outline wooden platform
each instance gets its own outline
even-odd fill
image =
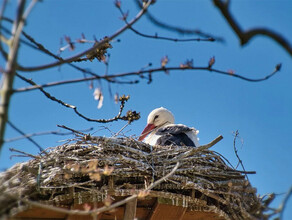
[[[210,208],[202,206],[193,207],[193,209],[185,207],[167,204],[172,201],[158,198],[144,198],[146,199],[136,201],[138,203],[133,202],[132,207],[126,211],[127,207],[131,205],[127,204],[123,206],[108,212],[102,213],[96,218],[99,220],[129,220],[135,218],[139,220],[205,220],[212,220],[216,219],[221,220],[225,219],[224,217],[220,217],[219,214],[210,211]],[[69,215],[56,212],[41,208],[33,207],[16,215],[13,219],[46,219],[44,220],[53,219],[80,220],[86,220],[94,218],[91,216]],[[84,204],[80,204],[78,205],[73,205],[70,209],[84,210]],[[104,203],[99,202],[96,204],[96,208],[104,206]],[[88,203],[85,205],[93,207],[95,205],[92,203]],[[117,198],[118,201],[123,198]],[[134,218],[131,216],[134,215]]]

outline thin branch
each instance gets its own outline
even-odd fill
[[[139,113],[137,113],[134,111],[128,111],[126,116],[121,116],[122,112],[124,108],[125,102],[131,97],[127,96],[124,96],[120,97],[120,103],[121,101],[120,108],[120,109],[117,115],[114,117],[110,119],[92,119],[87,117],[78,111],[76,106],[66,103],[63,101],[53,96],[38,85],[30,79],[28,79],[16,73],[17,76],[24,81],[32,85],[37,87],[46,97],[53,101],[58,103],[67,108],[69,108],[73,109],[76,114],[80,117],[88,121],[93,122],[103,123],[107,123],[120,120],[129,121],[138,120],[140,117]]]
[[[20,153],[28,157],[35,158],[35,159],[39,159],[41,157],[33,155],[23,151],[18,150],[13,148],[9,148],[9,149],[11,152],[15,152]]]
[[[242,161],[239,156],[238,153],[238,151],[236,147],[236,139],[238,138],[239,134],[238,130],[237,129],[234,133],[233,147],[234,149],[235,154],[238,160],[238,162],[241,166],[242,167],[244,172],[247,179],[248,181],[248,176],[246,175],[246,171]],[[237,166],[236,167],[237,169]]]
[[[148,38],[162,40],[172,41],[177,42],[183,42],[200,41],[205,41],[214,42],[215,40],[215,39],[211,37],[203,38],[197,38],[181,39],[168,37],[158,36],[157,34],[153,35],[150,35],[142,33],[135,29],[131,26],[128,28],[133,31],[136,34],[143,37]],[[128,22],[125,15],[126,13],[121,9],[123,8],[119,7],[118,8],[123,17],[126,24],[128,24]]]
[[[9,121],[6,122],[13,128],[13,129],[19,133],[24,136],[26,135],[25,132],[24,132],[18,128],[12,123]],[[42,152],[45,150],[35,141],[30,137],[26,137],[26,139],[30,141],[32,143]]]
[[[284,219],[283,218],[283,214],[286,206],[290,197],[291,197],[292,193],[292,186],[291,186],[285,197],[280,205],[280,207],[278,209],[280,214],[279,219],[280,220]]]
[[[58,131],[47,131],[43,132],[40,132],[28,134],[25,134],[21,136],[8,139],[4,139],[6,140],[4,142],[6,143],[15,141],[30,137],[40,136],[47,135],[58,135],[62,136],[69,135],[73,134],[73,132],[66,132],[66,133]],[[86,132],[94,130],[92,129],[94,128],[91,128],[84,130]]]
[[[149,0],[144,6],[141,10],[131,22],[120,29],[117,32],[110,36],[102,40],[89,49],[75,55],[66,59],[65,59],[55,62],[52,63],[39,66],[31,67],[29,67],[17,68],[22,71],[26,71],[30,72],[35,71],[42,70],[54,67],[61,65],[65,63],[69,63],[77,60],[83,56],[89,53],[101,48],[102,46],[115,38],[121,34],[125,31],[132,25],[138,21],[147,10],[149,6],[152,2],[152,0]]]
[[[35,45],[37,46],[33,48],[35,48],[52,57],[60,61],[63,61],[63,58],[56,55],[50,51],[41,44],[39,43],[32,37],[25,32],[23,31],[22,33],[29,41]],[[99,76],[95,73],[93,73],[93,72],[77,66],[77,65],[70,63],[66,63],[70,66],[82,72],[82,73],[86,73],[90,75],[94,76],[98,78]],[[24,68],[20,66],[19,66],[20,69]]]
[[[245,81],[252,82],[259,82],[267,80],[278,72],[279,72],[281,68],[281,64],[277,64],[273,72],[269,74],[262,78],[254,79],[245,77],[238,74],[233,73],[226,71],[224,71],[208,67],[190,67],[192,66],[184,67],[162,67],[145,70],[141,70],[132,72],[120,73],[121,74],[103,75],[98,77],[92,77],[76,79],[62,81],[54,82],[49,83],[40,85],[35,85],[31,87],[27,87],[16,89],[12,92],[24,92],[42,88],[50,87],[67,84],[76,83],[94,80],[97,79],[103,79],[107,80],[110,79],[114,79],[129,76],[139,76],[143,78],[143,74],[151,73],[152,74],[156,72],[162,72],[176,70],[200,70],[212,72],[229,76],[238,78]],[[132,83],[137,83],[140,81],[132,81]],[[16,75],[21,78],[20,74]],[[119,84],[121,82],[115,81]]]
[[[175,26],[170,24],[165,23],[161,21],[160,21],[151,14],[150,13],[148,10],[147,13],[145,15],[153,24],[161,28],[163,28],[169,31],[172,31],[180,34],[189,35],[197,35],[208,39],[214,39],[215,41],[222,42],[224,41],[222,37],[216,37],[209,34],[203,32],[197,29],[191,29],[183,28],[179,26]],[[140,9],[141,7],[141,3],[137,0],[135,2]]]
[[[144,190],[141,190],[141,193],[137,195],[137,194],[127,197],[127,198],[113,204],[109,206],[104,206],[100,208],[89,211],[77,210],[66,210],[66,209],[53,206],[44,204],[37,202],[31,201],[26,199],[22,199],[22,201],[30,205],[38,207],[57,212],[66,214],[75,215],[90,215],[97,214],[114,209],[115,208],[125,204],[139,197],[143,197],[143,195],[146,195],[148,191],[152,189],[173,175],[178,168],[180,163],[178,162],[177,162],[173,169],[172,168],[171,172],[161,178],[150,185]]]
[[[272,30],[264,28],[255,28],[247,31],[243,31],[239,24],[231,14],[229,10],[228,4],[221,0],[213,0],[214,5],[219,9],[221,13],[239,38],[241,45],[245,45],[247,43],[254,37],[258,35],[262,35],[270,38],[279,44],[285,50],[292,56],[292,46],[288,40],[286,39],[280,34]]]
[[[64,125],[58,125],[56,126],[64,129],[69,130],[73,133],[83,135],[87,135],[85,133],[75,130]]]

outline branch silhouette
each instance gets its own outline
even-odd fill
[[[270,38],[279,44],[285,50],[292,56],[292,47],[291,43],[280,34],[272,30],[265,28],[255,28],[244,32],[229,10],[229,7],[230,1],[214,0],[213,1],[214,5],[219,9],[221,13],[229,24],[238,37],[240,41],[241,45],[245,45],[247,43],[254,37],[258,35],[262,35]]]

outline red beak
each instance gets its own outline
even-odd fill
[[[147,124],[147,125],[142,132],[138,140],[141,141],[156,127],[154,124]]]

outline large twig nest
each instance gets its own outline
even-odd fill
[[[256,189],[252,187],[246,178],[244,172],[236,170],[227,165],[219,154],[203,147],[195,148],[176,146],[160,146],[152,147],[146,144],[127,138],[88,137],[73,143],[61,145],[55,148],[47,149],[47,154],[43,154],[27,162],[17,164],[5,172],[0,174],[0,216],[6,214],[11,216],[26,206],[25,199],[60,206],[64,206],[74,203],[80,204],[105,199],[107,195],[120,196],[132,195],[145,188],[156,180],[164,176],[171,171],[179,160],[180,165],[176,172],[164,182],[148,192],[146,196],[158,197],[171,199],[174,205],[178,205],[179,201],[183,207],[194,208],[198,203],[227,219],[255,219],[264,218],[263,212],[265,207],[256,195]]]

